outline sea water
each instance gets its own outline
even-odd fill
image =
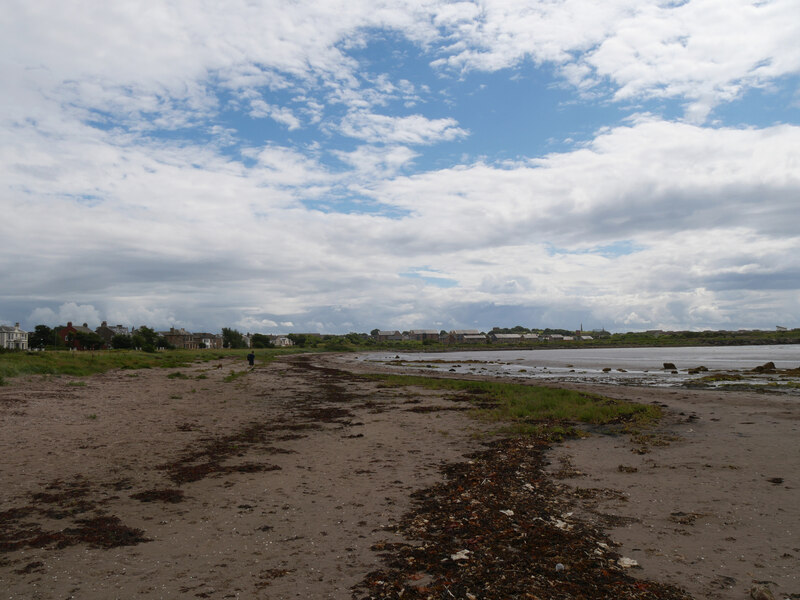
[[[433,353],[401,353],[385,352],[362,355],[360,359],[427,371],[444,371],[454,373],[594,383],[607,383],[670,386],[684,385],[688,381],[721,372],[749,375],[755,367],[772,361],[779,370],[800,368],[800,345],[761,345],[753,346],[599,348],[508,350],[482,350]],[[798,377],[764,377],[753,374],[753,378],[738,382],[765,385],[771,382],[785,383],[798,381]],[[690,375],[689,370],[704,366],[709,371]],[[678,372],[663,368],[665,363],[674,363]]]

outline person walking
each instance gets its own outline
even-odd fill
[[[252,351],[247,355],[247,359],[250,366],[253,367],[255,362],[255,355],[253,351]]]

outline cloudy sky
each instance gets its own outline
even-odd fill
[[[474,328],[515,325],[613,330],[799,327],[800,314],[800,0],[487,0],[455,2],[436,0],[171,0],[123,1],[5,0],[0,21],[0,323],[115,323],[218,331],[223,325],[253,332],[349,331]]]

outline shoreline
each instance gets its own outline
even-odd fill
[[[6,458],[2,465],[0,578],[7,582],[5,598],[113,597],[122,593],[150,598],[185,597],[349,598],[370,573],[385,568],[383,557],[408,545],[401,526],[421,497],[445,483],[445,472],[469,467],[470,456],[487,450],[487,426],[464,416],[464,405],[433,391],[388,387],[347,375],[366,366],[352,364],[352,356],[296,355],[244,372],[244,361],[223,360],[167,370],[116,371],[77,380],[69,377],[27,377],[0,388],[0,450]],[[782,533],[765,528],[779,518],[798,524],[793,500],[800,463],[780,435],[797,432],[798,410],[794,403],[757,394],[624,387],[594,386],[601,394],[669,405],[669,413],[656,434],[681,437],[662,447],[651,438],[647,454],[633,454],[625,438],[594,436],[553,447],[547,455],[552,464],[546,475],[558,485],[557,502],[573,505],[575,525],[607,532],[620,555],[641,563],[614,576],[625,582],[629,576],[690,588],[696,598],[745,598],[752,581],[774,581],[773,590],[787,597],[799,591],[796,580],[771,570],[775,564],[796,563],[800,550],[784,547]],[[698,502],[710,492],[697,484],[712,476],[735,491],[745,485],[750,505],[761,507],[766,517],[734,521],[735,536],[710,517],[711,509],[676,503],[648,513],[648,498],[669,496],[658,484],[693,485]],[[716,596],[704,574],[728,576],[726,571],[672,560],[683,542],[698,543],[715,524],[726,536],[748,541],[747,562],[736,563],[736,583]],[[774,473],[754,476],[762,463],[756,454],[771,443],[784,450]],[[738,469],[726,468],[738,457],[721,458],[734,439],[757,445],[744,453]],[[737,510],[736,493],[712,495],[715,515]],[[578,576],[568,556],[562,556],[566,576]],[[662,558],[641,540],[661,543]],[[625,518],[637,519],[616,530],[608,525]],[[575,485],[616,492],[575,492]],[[99,537],[98,526],[107,531],[112,523],[114,536]],[[577,478],[564,477],[577,469],[588,474]],[[432,583],[424,577],[403,584]],[[540,574],[556,582],[556,571]],[[616,471],[619,464],[637,471]],[[783,549],[792,557],[773,556]],[[781,486],[768,482],[782,477]],[[670,528],[682,531],[670,538]]]

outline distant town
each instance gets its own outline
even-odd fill
[[[388,347],[453,346],[491,345],[504,347],[569,345],[580,344],[595,346],[622,345],[672,345],[680,343],[703,344],[745,344],[800,343],[800,330],[779,326],[772,330],[663,331],[657,330],[613,334],[603,329],[584,330],[582,324],[578,330],[552,329],[534,329],[518,326],[507,328],[495,327],[487,332],[470,329],[451,330],[415,329],[406,331],[373,329],[370,333],[350,333],[342,335],[315,333],[297,333],[277,334],[243,333],[231,328],[222,328],[220,333],[190,332],[182,328],[171,327],[167,330],[157,331],[146,326],[128,327],[120,324],[110,325],[105,321],[93,329],[87,323],[56,326],[38,325],[30,332],[22,330],[19,325],[0,325],[0,350],[38,351],[47,349],[90,350],[133,349],[152,351],[170,349],[190,350],[236,348],[285,348],[294,346],[332,350],[345,350],[379,345]]]

